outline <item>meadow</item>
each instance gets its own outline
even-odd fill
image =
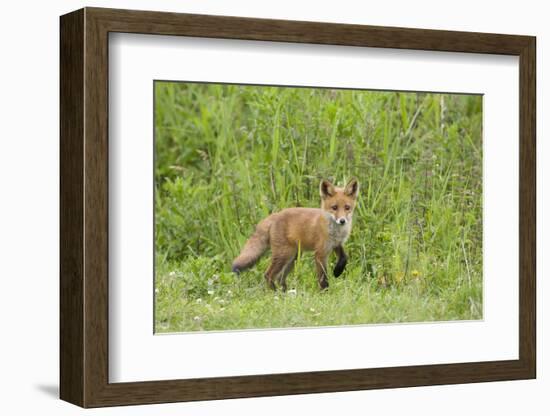
[[[164,82],[156,81],[155,88],[155,332],[269,328],[482,319],[482,96],[472,95],[372,91]],[[269,290],[263,276],[269,261],[269,251],[255,267],[238,275],[231,273],[231,263],[260,220],[279,209],[298,206],[320,207],[319,182],[324,177],[342,186],[351,176],[359,179],[361,188],[350,237],[345,247],[350,260],[341,278],[329,275],[330,289],[319,291],[311,253],[301,253],[288,280],[288,292]]]

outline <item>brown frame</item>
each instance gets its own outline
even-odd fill
[[[535,174],[536,38],[524,36],[444,31],[199,15],[92,8],[85,8],[60,17],[60,113],[60,207],[60,398],[80,406],[90,407],[343,391],[536,378],[535,267],[536,181]],[[519,340],[519,360],[278,374],[109,384],[108,375],[108,38],[109,32],[117,32],[357,46],[511,55],[519,56],[520,76],[520,137],[519,144],[520,166],[520,194]]]

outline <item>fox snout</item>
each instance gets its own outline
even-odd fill
[[[325,212],[326,217],[330,219],[333,223],[342,227],[346,226],[351,223],[354,208],[356,204],[359,186],[357,179],[351,179],[344,188],[335,187],[333,184],[326,180],[322,180],[320,185],[321,207]]]

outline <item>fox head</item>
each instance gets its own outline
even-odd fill
[[[351,222],[352,217],[358,195],[359,185],[358,180],[353,177],[344,188],[337,187],[327,180],[322,180],[320,184],[321,207],[336,224],[343,226]]]

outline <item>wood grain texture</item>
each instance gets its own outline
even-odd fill
[[[234,17],[143,11],[133,11],[112,9],[89,8],[85,10],[103,24],[104,29],[113,32],[137,33],[215,38],[239,39],[286,42],[408,49],[514,55],[518,55],[529,42],[529,37],[525,36],[434,30],[342,24]]]
[[[85,370],[83,357],[84,341],[84,321],[83,306],[84,302],[83,273],[84,238],[83,217],[84,213],[82,208],[84,192],[83,180],[84,162],[83,154],[84,122],[84,80],[83,76],[84,62],[84,11],[78,11],[61,19],[60,26],[60,200],[60,398],[82,406],[84,402],[83,381]]]
[[[85,188],[84,203],[85,256],[84,261],[84,270],[85,276],[84,285],[86,297],[84,306],[85,316],[85,356],[86,370],[84,379],[85,407],[97,401],[108,379],[108,163],[108,33],[101,28],[101,22],[85,10],[85,49],[84,54],[86,65],[84,69],[85,89],[85,104],[84,155],[85,162],[84,183]]]
[[[519,193],[520,197],[519,220],[520,251],[519,255],[520,305],[519,333],[520,339],[520,359],[529,370],[531,377],[536,378],[536,41],[533,37],[520,54],[520,97],[519,112],[520,116],[519,149],[520,168]]]
[[[535,38],[523,36],[350,25],[106,9],[86,8],[61,17],[61,312],[61,398],[84,407],[89,407],[311,393],[534,378],[536,373],[535,298],[535,57]],[[519,273],[520,295],[520,340],[518,360],[282,374],[126,383],[108,383],[108,50],[108,32],[117,32],[354,46],[515,55],[520,57],[520,268]]]

